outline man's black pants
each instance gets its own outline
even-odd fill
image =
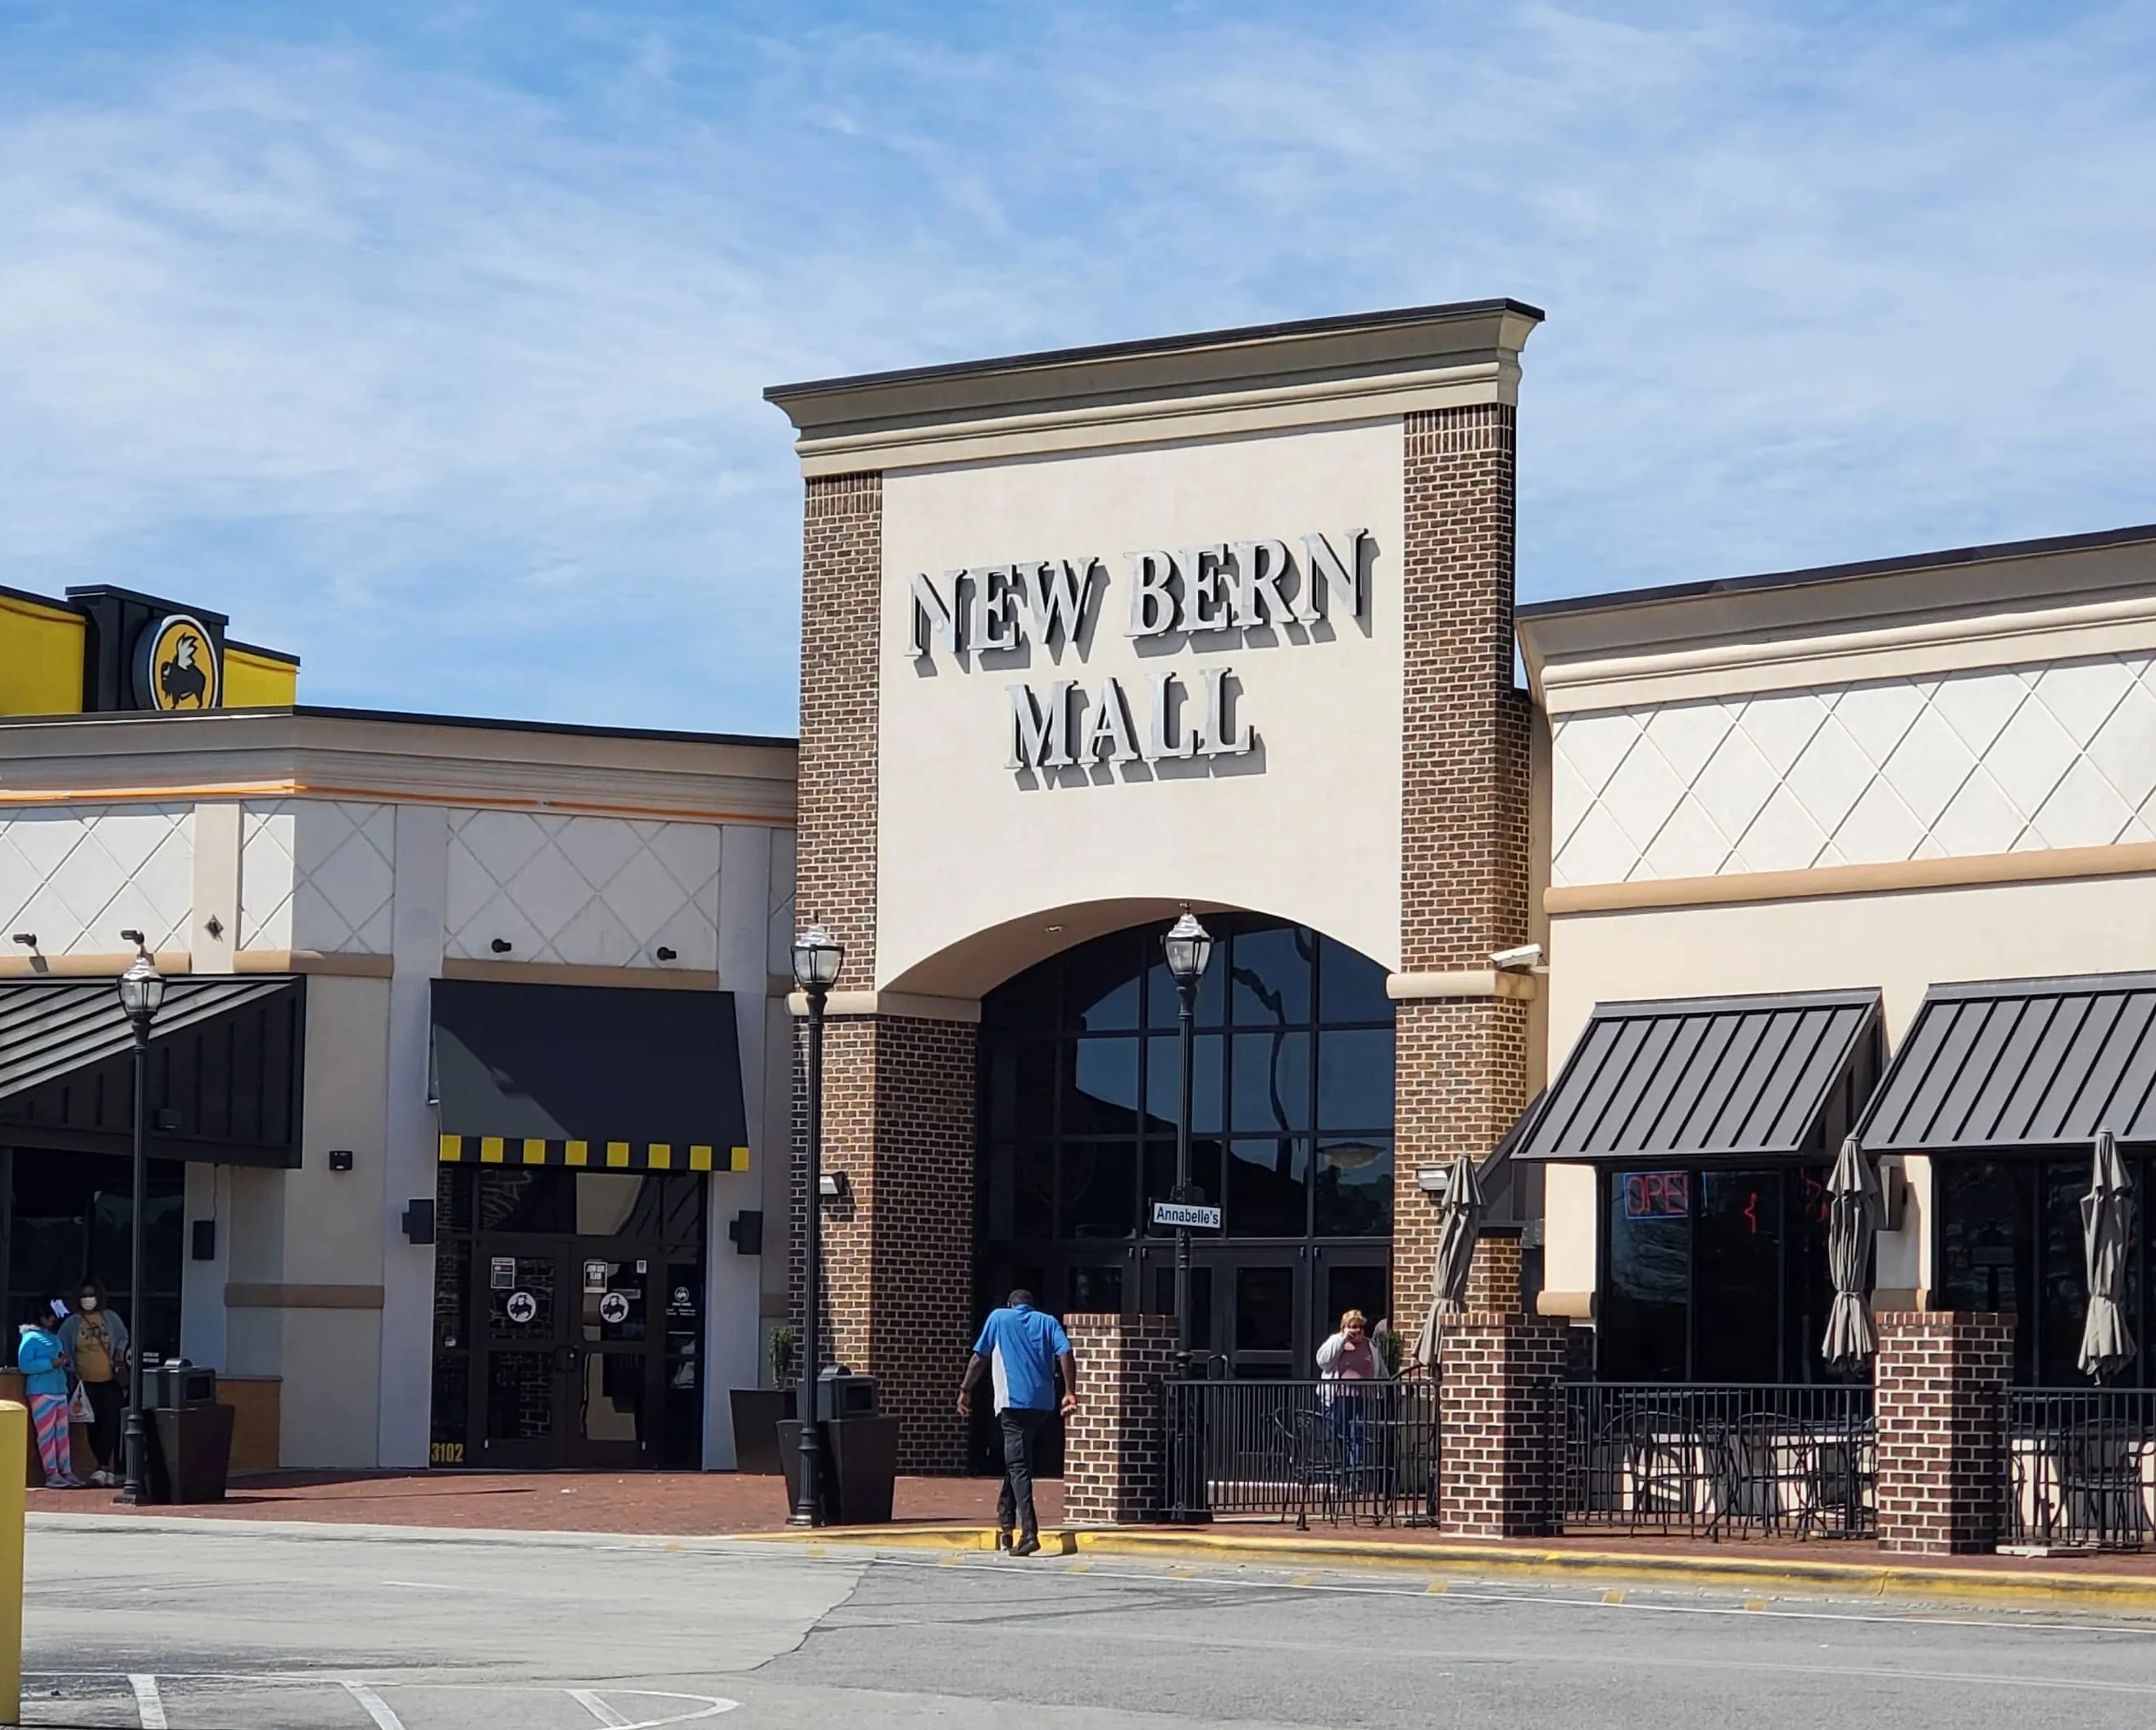
[[[1008,1408],[998,1414],[1003,1443],[1006,1476],[998,1497],[997,1521],[999,1529],[1009,1531],[1015,1524],[1021,1537],[1037,1537],[1038,1524],[1033,1488],[1033,1453],[1036,1437],[1054,1414],[1047,1409]]]

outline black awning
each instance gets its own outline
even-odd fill
[[[1859,1133],[1869,1152],[2002,1152],[2088,1147],[2100,1131],[2109,1130],[2122,1145],[2156,1146],[2156,973],[1948,984],[1932,987],[1895,1056]]]
[[[746,1169],[747,1136],[733,998],[730,993],[443,979],[432,985],[434,1074],[444,1161],[648,1168]]]
[[[296,1163],[299,1142],[304,982],[283,974],[168,977],[162,1007],[153,1024],[149,1077],[150,1151],[160,1157],[278,1166]],[[125,1152],[131,1144],[131,1031],[110,977],[17,979],[0,984],[0,1142],[91,1151]]]
[[[1879,1073],[1882,1054],[1879,992],[1861,990],[1599,1004],[1512,1155],[1515,1160],[1593,1162],[1643,1158],[1707,1161],[1825,1159],[1847,1131]]]

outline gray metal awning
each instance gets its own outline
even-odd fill
[[[2007,1153],[2089,1147],[2099,1131],[2110,1130],[2122,1147],[2156,1145],[2156,973],[1953,983],[1930,988],[1858,1132],[1867,1152]]]
[[[0,1099],[8,1099],[131,1050],[132,1028],[121,1009],[114,978],[71,977],[0,983]],[[236,1009],[297,989],[293,979],[285,976],[249,975],[203,977],[168,977],[165,995],[153,1028],[156,1043]]]
[[[1878,991],[1867,989],[1599,1004],[1511,1157],[1513,1160],[1598,1162],[1640,1159],[1703,1161],[1825,1159],[1854,1119],[1879,1073],[1883,1054]]]

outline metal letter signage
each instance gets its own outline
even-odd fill
[[[1185,645],[1215,649],[1235,632],[1245,649],[1334,641],[1336,623],[1368,624],[1371,536],[1358,528],[1339,547],[1322,532],[1303,534],[1299,554],[1285,539],[1253,539],[1127,552],[1125,634],[1132,640],[1183,636]],[[1195,680],[1173,669],[1151,673],[1141,694],[1110,675],[1091,687],[1073,678],[1008,684],[1008,769],[1048,784],[1056,771],[1248,755],[1260,741],[1245,710],[1242,680],[1230,664],[1204,665]],[[939,652],[961,671],[1024,666],[1032,649],[1060,663],[1062,649],[1086,650],[1110,578],[1099,557],[964,567],[909,578],[907,658],[932,662]]]

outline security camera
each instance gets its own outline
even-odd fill
[[[1541,962],[1543,949],[1538,942],[1493,952],[1490,957],[1492,967],[1496,969],[1508,971],[1532,971]]]

